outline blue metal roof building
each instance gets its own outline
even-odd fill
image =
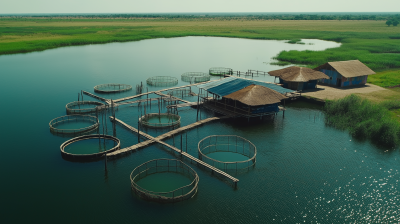
[[[230,76],[226,78],[219,80],[197,85],[198,88],[205,90],[213,95],[212,99],[208,97],[202,97],[204,107],[205,107],[215,112],[227,115],[233,117],[258,117],[277,113],[278,112],[284,110],[284,108],[279,106],[277,102],[258,105],[254,105],[243,102],[243,100],[234,100],[230,94],[234,94],[239,91],[249,91],[246,87],[253,89],[251,91],[256,90],[250,85],[256,85],[265,87],[270,90],[266,92],[263,89],[266,95],[253,96],[256,97],[265,97],[268,99],[274,99],[278,98],[271,92],[277,92],[283,95],[287,93],[292,93],[295,91],[284,88],[279,85],[252,80],[238,78]],[[247,102],[254,102],[254,99]],[[282,96],[282,98],[287,98],[286,96]],[[272,93],[271,95],[266,93]]]
[[[213,94],[217,95],[221,97],[225,96],[242,89],[248,86],[253,84],[263,86],[274,90],[282,94],[290,93],[294,91],[280,86],[272,83],[268,83],[252,80],[243,79],[234,77],[229,77],[227,78],[212,82],[198,85],[197,84],[198,88],[204,89]]]

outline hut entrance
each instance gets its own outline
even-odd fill
[[[337,83],[336,81],[337,87],[341,87],[341,79],[339,78],[337,78]]]

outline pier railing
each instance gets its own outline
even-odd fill
[[[144,115],[139,119],[140,124],[144,125],[144,126],[160,128],[169,127],[170,127],[181,124],[180,123],[180,116],[176,114],[168,113],[152,113]],[[162,123],[150,122],[147,120],[154,117],[166,117],[172,122]]]
[[[122,84],[108,83],[110,84],[103,84],[95,86],[94,89],[95,92],[106,93],[113,93],[127,91],[132,89],[132,85]],[[105,90],[105,88],[109,88],[111,87],[114,89],[112,90]]]
[[[49,122],[50,131],[54,133],[61,134],[74,134],[87,132],[95,129],[99,127],[99,121],[95,116],[85,115],[69,115],[65,116],[62,116],[54,119]],[[58,126],[65,123],[73,122],[77,122],[80,121],[89,122],[94,123],[91,125],[83,128],[75,129],[62,129],[56,127]]]
[[[98,108],[105,108],[105,104],[95,101],[73,101],[75,102],[71,102],[66,105],[66,110],[67,114],[79,114],[92,113],[96,112],[96,107],[101,106]],[[85,105],[93,105],[93,107],[89,108],[80,108],[80,106],[84,106]]]
[[[256,155],[257,153],[256,146],[248,140],[239,136],[231,135],[213,135],[207,137],[203,139],[198,143],[198,147],[199,159],[221,170],[227,171],[230,170],[239,170],[248,169],[256,164]],[[237,153],[242,155],[248,158],[248,159],[241,161],[221,161],[210,157],[209,154],[217,152],[224,152]]]
[[[200,72],[187,72],[181,75],[181,80],[187,82],[196,83],[208,81],[210,80],[210,75],[206,73]]]
[[[147,84],[153,86],[169,86],[176,85],[178,83],[178,79],[174,77],[166,76],[154,76],[156,77],[151,77],[146,80]]]
[[[196,172],[191,168],[179,160],[169,159],[156,159],[144,163],[134,169],[130,175],[131,183],[132,190],[140,197],[144,199],[153,201],[162,202],[175,202],[180,201],[191,198],[197,193],[198,187],[199,178]],[[137,184],[137,182],[146,177],[153,174],[160,173],[164,173],[166,172],[172,172],[180,174],[188,177],[192,180],[190,184],[181,187],[171,191],[165,192],[156,192],[148,190],[144,188]]]

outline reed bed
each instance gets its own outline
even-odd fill
[[[400,109],[400,101],[398,100],[385,101],[380,103],[374,103],[366,99],[364,99],[359,96],[353,94],[341,99],[326,102],[324,110],[326,115],[326,123],[335,127],[348,130],[352,136],[360,138],[368,138],[382,145],[393,147],[399,144],[400,136],[400,125],[392,116],[389,110]]]

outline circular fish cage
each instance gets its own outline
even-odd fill
[[[156,76],[154,77],[148,78],[146,81],[148,85],[155,86],[172,86],[177,84],[178,83],[178,79],[174,77],[166,76]]]
[[[130,175],[131,185],[132,190],[141,198],[147,200],[158,202],[170,203],[171,202],[177,202],[192,198],[197,192],[198,188],[199,177],[195,171],[187,165],[180,160],[170,159],[155,159],[142,164],[134,169]],[[174,188],[177,186],[172,186],[173,190],[166,191],[162,191],[162,189],[149,189],[139,185],[138,182],[145,179],[158,174],[162,174],[165,175],[166,173],[182,175],[190,179],[190,183]],[[171,182],[172,181],[169,177],[168,181]],[[163,186],[163,184],[159,184],[158,186]]]
[[[50,131],[53,133],[64,135],[75,135],[75,134],[88,132],[97,129],[99,126],[99,121],[96,117],[88,115],[65,115],[67,116],[62,116],[54,119],[49,122]],[[83,127],[76,125],[78,123],[90,123],[90,125],[88,126]],[[71,126],[68,128],[62,128],[63,124],[65,126]]]
[[[221,170],[227,171],[230,170],[239,170],[248,169],[256,164],[256,155],[257,153],[256,146],[248,140],[239,136],[231,135],[212,135],[203,139],[198,143],[198,147],[199,159]]]
[[[141,124],[147,127],[157,128],[161,128],[172,127],[180,124],[180,116],[176,114],[166,113],[151,113],[149,114],[143,115],[139,120],[140,124]]]
[[[181,80],[187,82],[196,83],[208,81],[210,80],[210,75],[205,73],[199,72],[187,72],[181,75]]]
[[[95,86],[94,89],[95,92],[104,93],[115,93],[119,92],[128,91],[132,89],[132,87],[131,85],[123,84],[119,84],[112,83],[108,84],[103,84]]]
[[[232,73],[232,69],[228,68],[220,67],[214,67],[209,69],[209,74],[214,76],[218,76],[229,75]]]
[[[108,135],[102,135],[94,134],[92,135],[85,135],[73,138],[63,143],[60,147],[62,156],[71,159],[93,159],[101,157],[106,153],[112,152],[119,149],[120,147],[120,141],[118,138]],[[66,147],[74,143],[81,141],[89,140],[91,139],[99,139],[99,144],[103,144],[104,139],[105,140],[109,140],[113,141],[115,146],[108,150],[105,150],[100,152],[87,154],[81,154],[69,153],[65,151]]]
[[[95,112],[97,107],[100,106],[106,106],[103,103],[95,101],[73,101],[75,102],[71,102],[66,105],[66,110],[67,114],[82,114],[91,113]]]

